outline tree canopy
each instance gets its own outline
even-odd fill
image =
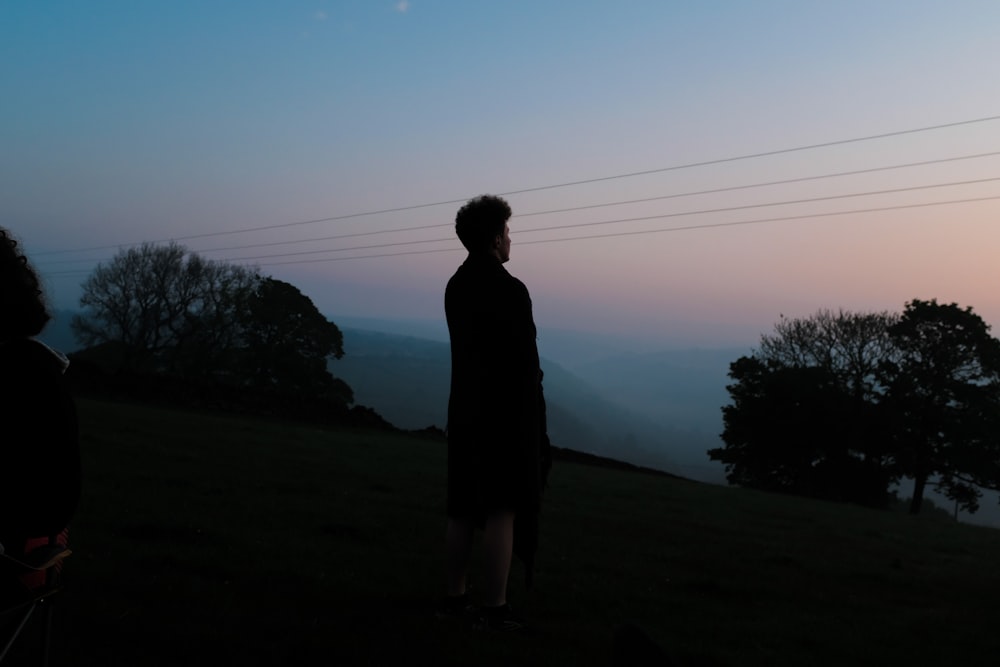
[[[732,404],[723,407],[725,447],[708,450],[709,457],[724,463],[730,483],[764,489],[881,506],[887,502],[889,485],[908,477],[915,481],[911,512],[919,511],[925,485],[930,481],[965,508],[975,512],[980,493],[977,487],[1000,488],[1000,342],[988,335],[988,326],[968,308],[917,300],[907,303],[903,315],[821,311],[806,319],[780,319],[773,334],[763,336],[759,350],[730,364]]]
[[[880,370],[885,389],[883,404],[891,421],[895,464],[899,472],[915,481],[912,512],[918,512],[927,481],[935,479],[939,489],[969,511],[976,511],[980,494],[976,487],[1000,488],[1000,342],[989,334],[989,326],[968,307],[963,309],[956,304],[939,304],[935,301],[915,300],[907,304],[900,320],[889,329],[891,340],[899,353],[897,358],[883,363]]]
[[[729,483],[764,489],[879,506],[888,502],[887,485],[895,478],[888,465],[877,407],[873,400],[878,382],[876,375],[879,365],[891,356],[886,330],[896,319],[890,314],[822,311],[804,320],[780,319],[773,335],[763,335],[760,349],[753,355],[741,358],[730,365],[730,376],[735,382],[727,387],[734,403],[723,408],[725,447],[709,450],[709,457],[725,464]]]
[[[353,400],[351,391],[343,381],[334,381],[327,368],[327,359],[331,356],[338,359],[343,356],[343,336],[339,328],[320,313],[311,300],[291,284],[271,278],[263,278],[250,293],[239,319],[242,332],[242,371],[248,383],[259,387],[281,387],[294,391],[310,391],[336,396],[349,403]]]

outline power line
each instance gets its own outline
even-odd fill
[[[528,245],[557,242],[604,238],[621,237],[648,234],[743,226],[775,222],[781,222],[856,214],[881,212],[977,202],[1000,200],[1000,195],[943,201],[869,208],[781,217],[776,217],[742,221],[736,221],[683,226],[650,230],[640,230],[572,237],[564,237],[521,242],[519,245]]]
[[[875,167],[754,183],[625,200],[516,214],[514,218],[521,218],[642,203],[710,194],[714,194],[850,176],[975,159],[1000,155],[1000,151],[981,153]],[[450,222],[341,234],[305,239],[278,241],[254,244],[247,244],[195,250],[200,253],[219,252],[283,246],[362,237],[418,231],[453,226]],[[47,265],[77,263],[90,260],[73,259],[48,261]],[[724,211],[730,209],[711,209],[706,212]],[[841,197],[858,196],[871,193],[860,193]],[[380,246],[360,246],[362,250]],[[780,202],[766,205],[777,205],[791,202]],[[940,186],[920,186],[915,189]],[[400,245],[397,243],[390,243],[385,246]],[[801,201],[816,201],[820,199],[801,200]]]
[[[866,196],[870,196],[931,189],[945,187],[1000,181],[1000,176],[991,178],[962,181],[882,190],[807,198],[792,200],[707,209],[685,212],[680,212],[585,223],[576,223],[539,228],[520,231],[524,233],[598,226],[609,224],[644,221],[658,219],[738,211],[741,210],[826,201]]]
[[[754,225],[760,224],[868,213],[873,213],[948,205],[1000,200],[1000,195],[975,198],[969,198],[941,201],[868,208],[780,217],[763,218],[759,219],[692,225],[645,230],[639,230],[537,240],[519,242],[517,246],[595,239],[599,239],[707,229]],[[271,266],[366,259],[447,252],[455,252],[456,248],[419,250],[345,257],[338,257],[265,263],[261,266]]]
[[[1000,151],[989,152],[862,169],[786,179],[662,195],[653,197],[639,198],[557,209],[546,210],[515,214],[513,218],[521,218],[642,203],[709,194],[714,194],[820,180],[831,178],[865,174],[951,162],[975,159],[1000,155]],[[352,233],[306,239],[282,241],[217,248],[203,249],[197,252],[221,252],[262,247],[272,247],[287,245],[406,232],[448,227],[454,224],[450,222]]]
[[[516,215],[512,217],[525,217],[557,213],[569,212],[636,203],[644,203],[669,199],[710,194],[718,194],[727,192],[820,180],[830,178],[866,174],[919,166],[924,166],[1000,155],[1000,151],[991,152],[945,158],[863,169],[778,180],[734,186],[730,186],[675,194],[572,207]]]
[[[744,210],[829,201],[866,196],[872,196],[933,189],[999,181],[1000,177],[987,178],[886,189],[762,203],[684,211],[589,222],[558,225],[521,230],[519,234],[534,233],[601,226],[700,215],[735,212]],[[346,252],[454,241],[450,236],[445,238],[424,239],[337,248],[331,248],[262,255],[224,258],[225,262],[242,262],[308,255]],[[51,272],[50,275],[66,275],[73,272]],[[518,244],[536,243],[540,241],[526,241]],[[349,237],[354,235],[343,235],[336,238]],[[88,260],[68,260],[74,262]],[[802,216],[793,216],[793,220]]]
[[[924,127],[884,133],[848,139],[820,143],[796,147],[703,161],[661,168],[576,181],[519,190],[503,194],[519,194],[619,179],[698,167],[715,165],[751,159],[773,156],[885,138],[991,121],[1000,119],[1000,115],[995,116]]]
[[[622,173],[611,175],[519,189],[500,193],[504,196],[549,190],[667,172],[722,164],[856,143],[1000,120],[1000,115],[991,116],[922,127],[774,150],[669,166],[653,169]],[[462,198],[354,213],[300,221],[273,224],[247,228],[182,236],[158,240],[151,243],[191,240],[329,222],[339,221],[369,216],[401,212],[465,202],[468,198]],[[133,243],[40,252],[37,256],[75,252],[86,252],[119,248],[139,244]]]
[[[1000,181],[1000,177],[987,178],[871,191],[762,203],[651,215],[583,223],[575,223],[520,230],[519,234],[627,223],[687,216],[731,212],[752,209],[836,200],[866,196],[871,196],[958,186]],[[231,258],[227,260],[236,262],[283,257],[374,249],[451,241],[453,237],[393,242],[363,246],[298,251],[296,252]]]
[[[600,239],[664,233],[755,225],[768,223],[831,217],[856,214],[871,213],[1000,200],[1000,195],[992,196],[907,204],[788,216],[763,218],[749,220],[691,225],[644,230],[638,230],[525,241],[518,242],[518,246],[595,239]],[[459,248],[447,248],[383,253],[344,257],[335,257],[262,263],[261,266],[276,266],[379,258],[452,252]],[[91,270],[68,270],[69,271],[46,272],[44,276],[86,275]],[[435,242],[454,241],[450,239],[436,239]],[[280,257],[279,254],[262,258]],[[672,217],[674,213],[659,217]]]

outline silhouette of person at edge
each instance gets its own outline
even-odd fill
[[[448,410],[447,517],[447,610],[458,615],[472,611],[466,586],[473,531],[483,529],[483,582],[478,621],[490,629],[517,630],[524,625],[512,612],[505,596],[513,553],[524,561],[530,588],[536,548],[541,495],[551,463],[545,424],[545,409],[531,300],[525,286],[502,266],[510,259],[509,206],[500,196],[484,195],[469,201],[457,212],[455,230],[469,255],[448,282],[445,294],[445,308],[451,343],[452,372]]]
[[[76,509],[80,493],[80,462],[76,408],[63,376],[69,360],[35,339],[50,319],[38,278],[16,241],[6,229],[0,228],[0,425],[0,544],[5,555],[20,559],[42,544],[66,544],[68,524]],[[44,572],[21,577],[20,582],[0,582],[0,597],[44,585]]]

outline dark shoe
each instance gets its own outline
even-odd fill
[[[523,619],[515,615],[509,604],[505,604],[499,607],[481,607],[479,610],[479,616],[477,627],[486,630],[500,632],[517,632],[525,630],[527,626]]]
[[[448,617],[473,619],[476,615],[476,608],[472,605],[468,592],[459,596],[446,596],[436,605],[434,613],[439,618],[444,618]]]

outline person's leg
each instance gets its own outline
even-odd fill
[[[446,533],[447,569],[447,595],[455,597],[465,595],[469,559],[471,550],[474,526],[471,520],[448,517]]]
[[[507,584],[512,561],[514,526],[514,513],[509,511],[500,511],[489,516],[486,521],[483,538],[484,595],[483,604],[488,607],[499,607],[506,604]]]

